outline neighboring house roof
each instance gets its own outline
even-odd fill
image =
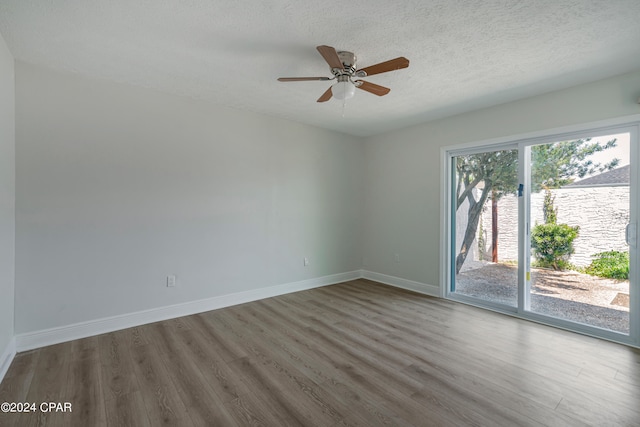
[[[595,187],[602,186],[628,186],[630,182],[630,165],[626,165],[601,174],[584,179],[562,187],[563,188]]]

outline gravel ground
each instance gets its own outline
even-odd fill
[[[532,269],[532,283],[531,310],[535,312],[604,328],[625,333],[629,333],[629,313],[628,304],[629,282],[595,277],[573,271],[558,271],[543,269]],[[488,263],[490,264],[477,265],[472,269],[466,269],[456,276],[456,291],[461,294],[514,306],[517,305],[517,266],[513,265]]]

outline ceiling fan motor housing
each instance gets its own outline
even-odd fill
[[[338,51],[337,53],[340,60],[344,68],[340,70],[336,68],[332,69],[332,73],[337,77],[337,76],[346,74],[350,76],[353,76],[356,70],[356,64],[357,58],[355,54],[351,52],[343,51]]]

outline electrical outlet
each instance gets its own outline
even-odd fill
[[[394,259],[396,263],[400,263],[400,255],[397,253],[394,254]]]
[[[169,287],[174,287],[176,286],[176,282],[177,280],[175,275],[170,275],[168,276],[167,277],[166,286]]]
[[[310,264],[309,259],[310,258],[304,257],[303,261],[303,265],[306,266],[308,266]]]

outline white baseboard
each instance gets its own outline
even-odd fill
[[[440,297],[440,288],[437,286],[409,280],[393,276],[391,276],[366,270],[362,270],[361,273],[363,278],[393,286],[413,291],[431,296]]]
[[[14,336],[9,342],[5,350],[1,353],[0,358],[0,383],[1,383],[9,368],[16,354],[16,340]]]
[[[199,313],[280,295],[353,280],[362,277],[360,269],[356,271],[348,272],[263,288],[194,301],[116,316],[88,321],[59,327],[16,335],[12,353],[24,351],[68,341],[83,338],[150,323]]]
[[[0,360],[0,374],[3,376],[16,353],[46,346],[106,333],[150,323],[213,310],[276,296],[363,278],[432,296],[440,296],[439,287],[370,271],[364,270],[358,270],[295,282],[199,300],[105,318],[16,335]]]

